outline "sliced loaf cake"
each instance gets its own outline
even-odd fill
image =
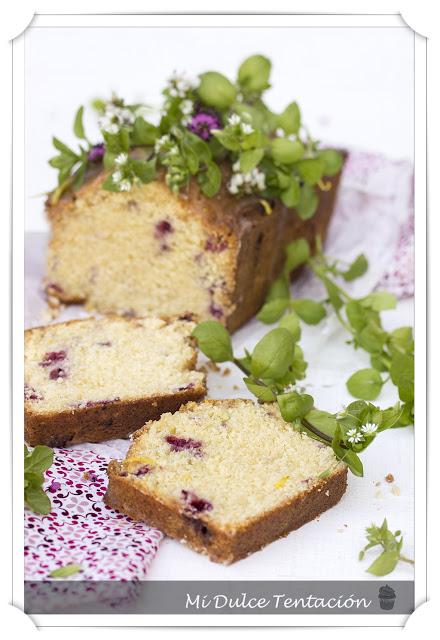
[[[195,325],[190,321],[178,320],[168,322],[160,319],[133,319],[113,317],[98,320],[93,318],[62,323],[30,329],[25,332],[25,439],[30,445],[43,444],[58,446],[82,442],[95,442],[127,436],[149,420],[157,419],[163,412],[175,412],[183,402],[201,399],[205,394],[205,375],[195,369],[197,355],[190,336]]]
[[[163,414],[158,421],[148,423],[133,435],[133,442],[124,461],[112,461],[108,468],[109,484],[105,500],[107,504],[135,519],[145,521],[217,562],[228,564],[242,558],[303,525],[337,503],[346,489],[347,467],[335,458],[332,449],[296,431],[284,421],[275,405],[258,405],[249,400],[206,400],[200,404],[189,403],[174,414]]]

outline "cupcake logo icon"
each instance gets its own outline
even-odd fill
[[[384,586],[380,587],[378,597],[381,609],[386,610],[392,610],[394,606],[396,598],[396,594],[393,588],[387,584]]]

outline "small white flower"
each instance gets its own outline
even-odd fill
[[[180,109],[182,113],[182,114],[187,116],[193,113],[193,104],[192,100],[184,99],[180,105]]]
[[[243,134],[247,135],[253,133],[254,129],[253,128],[250,124],[246,123],[241,123],[241,130]]]
[[[375,423],[367,423],[361,427],[361,430],[364,434],[371,435],[375,433],[377,431],[378,427]]]
[[[127,179],[123,179],[119,184],[119,190],[122,191],[130,191],[131,189],[131,184],[129,180]]]
[[[171,155],[178,155],[179,151],[177,145],[175,145],[171,147],[168,152],[170,156]]]
[[[284,387],[284,392],[287,393],[291,392],[296,391],[296,385],[292,383]]]
[[[232,166],[233,171],[235,172],[239,172],[240,170],[240,161],[236,161]]]
[[[232,126],[238,125],[241,123],[241,119],[239,115],[235,113],[228,117],[228,124]]]
[[[118,183],[122,180],[122,175],[121,171],[117,170],[112,174],[112,178],[113,182],[117,184]]]
[[[364,436],[355,428],[348,430],[347,433],[348,442],[353,443],[357,443],[363,440]]]
[[[135,112],[135,116],[138,117],[145,119],[143,120],[148,120],[154,113],[154,109],[148,107],[144,105],[138,107]]]
[[[133,124],[135,119],[135,115],[134,114],[130,109],[125,108],[121,110],[119,114],[119,118],[121,119],[123,124]]]
[[[126,164],[126,163],[128,159],[128,154],[123,152],[124,153],[121,153],[116,157],[114,161],[116,165],[120,166]]]
[[[170,142],[170,137],[167,133],[160,138],[156,140],[155,145],[155,152],[157,153],[161,150],[163,146]]]

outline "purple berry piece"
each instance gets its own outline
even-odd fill
[[[181,498],[185,504],[185,511],[192,514],[201,513],[206,511],[210,511],[214,508],[211,502],[196,495],[194,492],[182,489],[181,494]]]
[[[178,387],[175,391],[177,392],[186,390],[194,388],[195,384],[192,382],[185,385]]]
[[[45,355],[43,360],[38,364],[43,367],[48,367],[58,362],[62,362],[66,357],[66,351],[62,350],[57,352],[56,351],[48,352]]]
[[[147,474],[151,471],[151,467],[148,465],[144,465],[131,474],[139,477],[141,477]]]
[[[224,313],[221,307],[212,302],[209,307],[209,311],[212,316],[218,319],[222,318],[224,315]]]
[[[30,401],[39,401],[43,399],[43,395],[32,387],[26,384],[25,383],[24,392],[24,399]]]
[[[55,367],[55,368],[51,370],[49,376],[51,380],[53,380],[64,379],[68,377],[67,373],[63,368],[59,367]]]
[[[165,441],[169,444],[173,452],[180,452],[185,450],[189,450],[194,452],[200,455],[201,453],[200,449],[201,449],[203,445],[201,441],[198,441],[191,438],[187,438],[179,437],[174,435],[170,435],[165,437]]]
[[[224,239],[211,237],[206,241],[205,246],[205,250],[210,252],[219,253],[225,250],[228,246],[228,242]]]
[[[157,239],[161,239],[162,238],[166,235],[170,233],[173,233],[174,230],[171,223],[167,220],[164,219],[157,223],[155,227],[155,234],[154,234]]]

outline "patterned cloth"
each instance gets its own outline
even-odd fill
[[[108,459],[90,450],[76,449],[55,449],[54,463],[46,473],[45,488],[50,496],[53,508],[48,516],[40,516],[25,508],[25,579],[30,580],[49,579],[49,573],[59,567],[72,563],[81,565],[83,571],[71,576],[68,580],[137,580],[145,577],[163,536],[158,530],[149,527],[143,523],[138,523],[106,506],[102,501],[106,488],[107,480],[106,471]]]

